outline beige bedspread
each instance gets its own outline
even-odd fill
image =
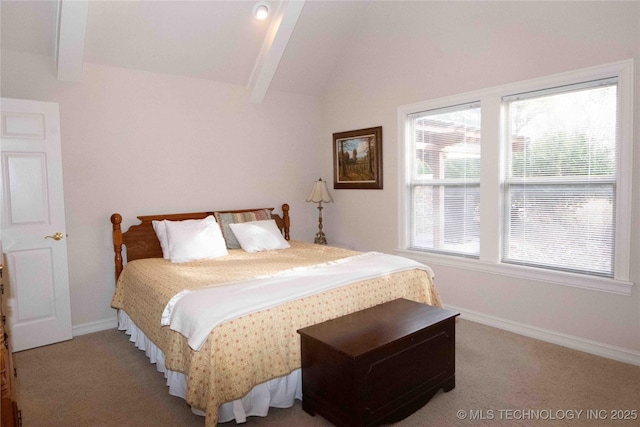
[[[206,411],[206,427],[217,425],[219,405],[242,397],[254,386],[273,378],[285,375],[300,367],[300,354],[298,329],[401,297],[441,307],[441,302],[430,276],[423,270],[413,270],[355,283],[245,316],[220,325],[213,330],[204,346],[197,352],[188,347],[185,337],[160,325],[162,313],[169,300],[177,293],[183,290],[233,282],[261,275],[273,274],[282,270],[327,262],[358,254],[357,252],[292,240],[290,249],[250,253],[239,250],[231,250],[229,255],[214,260],[175,264],[160,258],[136,260],[126,265],[117,283],[112,302],[114,308],[124,310],[151,341],[164,352],[166,368],[187,374],[188,378],[186,401],[192,406]]]

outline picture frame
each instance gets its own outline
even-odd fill
[[[333,133],[334,189],[383,189],[382,126],[343,132]]]

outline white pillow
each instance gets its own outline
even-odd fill
[[[170,253],[168,240],[166,228],[166,223],[171,222],[181,222],[182,224],[193,223],[201,222],[201,219],[196,219],[192,220],[173,221],[167,220],[156,220],[152,221],[152,225],[160,244],[163,254],[163,259],[170,259]]]
[[[166,220],[159,221],[159,220],[152,221],[152,225],[161,246],[164,259],[170,259],[167,235],[166,228]]]
[[[165,221],[170,258],[171,262],[178,263],[202,259],[211,259],[226,255],[228,254],[225,241],[218,224],[213,216],[209,216],[202,220],[169,221]]]
[[[285,249],[290,247],[289,243],[283,237],[274,220],[262,220],[260,221],[253,221],[242,223],[229,224],[242,249],[248,252],[257,252],[266,250]]]

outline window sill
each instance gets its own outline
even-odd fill
[[[630,296],[634,283],[628,281],[547,270],[530,267],[492,263],[475,259],[451,256],[404,249],[395,249],[397,254],[431,266],[439,265],[499,275],[532,280],[566,286],[598,291],[620,295]]]

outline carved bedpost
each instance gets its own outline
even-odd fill
[[[289,234],[290,228],[289,205],[287,204],[283,204],[282,206],[282,210],[283,214],[285,238],[287,241],[291,239]]]
[[[117,283],[119,276],[123,269],[122,248],[122,240],[123,242],[121,227],[122,218],[120,214],[115,213],[111,216],[111,220],[113,232],[113,241],[115,257],[114,259],[115,265],[115,279]]]

